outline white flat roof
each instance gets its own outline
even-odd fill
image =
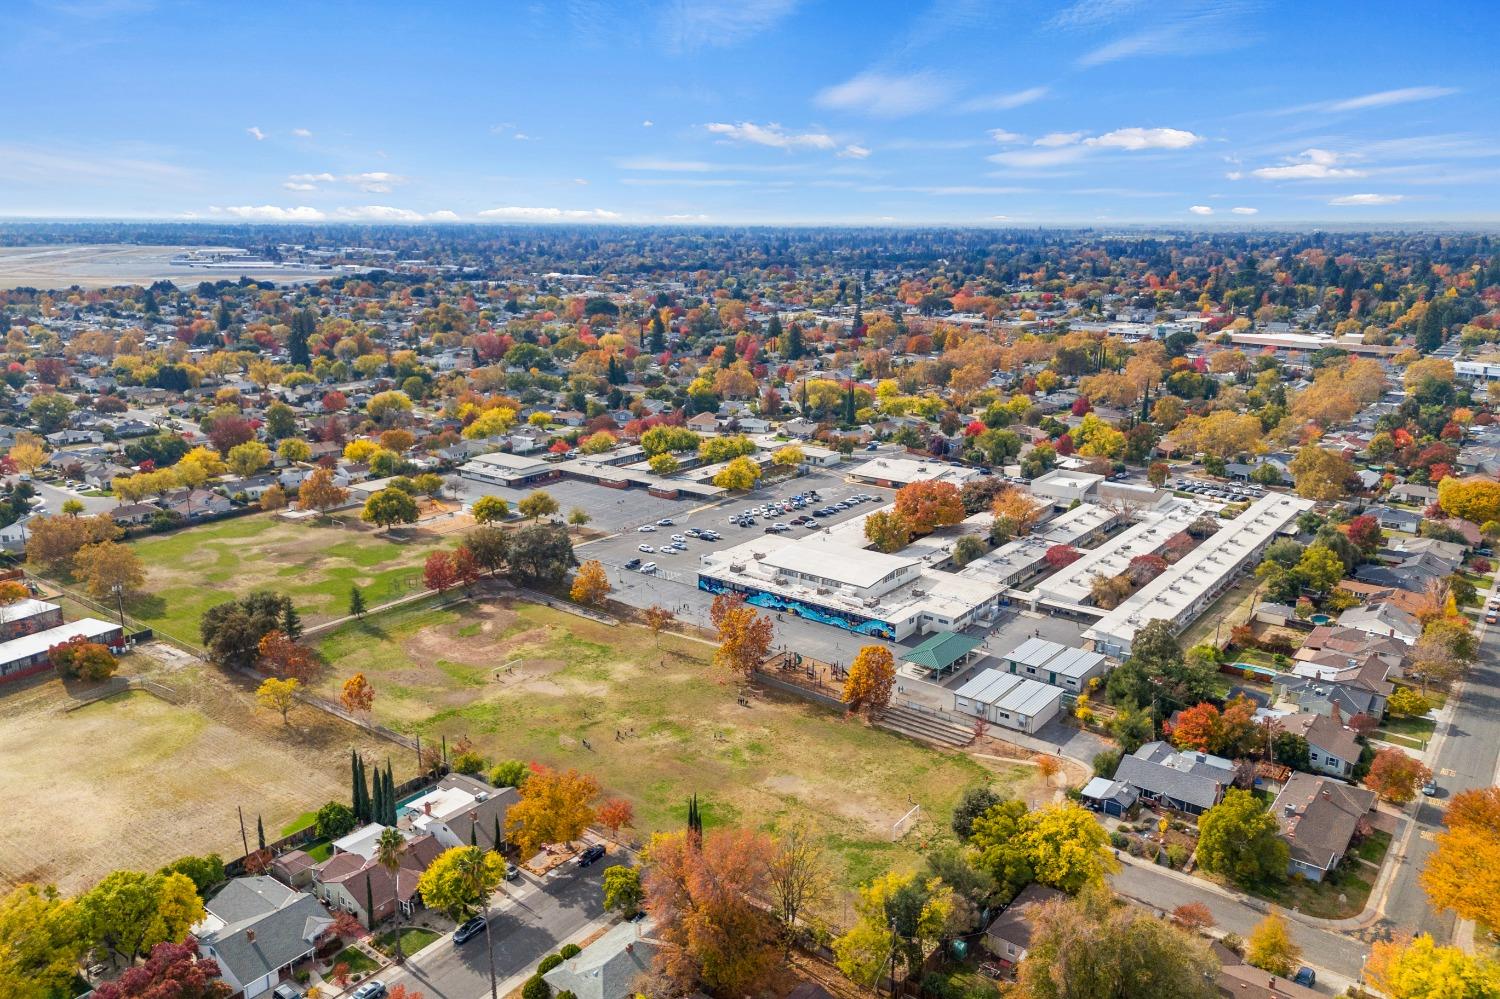
[[[85,618],[32,634],[15,638],[0,644],[0,663],[10,663],[45,652],[53,646],[80,637],[91,640],[121,629],[118,624],[91,618]]]
[[[764,565],[833,580],[864,590],[873,587],[892,574],[920,564],[920,560],[858,548],[821,544],[788,544],[768,552],[760,561]]]
[[[1062,696],[1062,689],[1042,682],[993,669],[986,669],[956,692],[955,696],[986,705],[1001,711],[1032,717]]]
[[[848,472],[850,476],[884,480],[903,484],[918,481],[944,481],[960,484],[981,475],[978,470],[964,466],[952,465],[936,460],[921,460],[898,457],[876,457],[857,466]]]
[[[1076,678],[1080,678],[1101,664],[1105,658],[1102,654],[1077,648],[1066,648],[1063,652],[1045,664],[1045,669],[1050,673]]]
[[[1142,514],[1146,519],[1126,529],[1096,548],[1083,551],[1079,559],[1036,585],[1035,591],[1071,603],[1082,604],[1087,602],[1095,576],[1112,577],[1125,571],[1134,557],[1158,552],[1169,539],[1201,516],[1209,513],[1209,509],[1187,501],[1175,500],[1160,511],[1148,511]]]
[[[1045,664],[1065,650],[1065,646],[1059,643],[1037,637],[1030,637],[1010,652],[1003,655],[1002,659],[1028,666],[1039,667]]]

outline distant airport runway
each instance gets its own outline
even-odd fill
[[[148,284],[165,279],[185,288],[203,281],[236,280],[243,276],[283,283],[314,281],[348,272],[297,268],[243,268],[219,266],[212,268],[172,265],[172,258],[187,251],[209,249],[204,247],[107,244],[0,247],[0,288],[31,287],[41,289],[62,289],[77,286],[90,289],[129,284]]]

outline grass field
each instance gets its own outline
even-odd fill
[[[196,644],[199,640],[198,622],[204,610],[223,601],[264,587],[291,596],[307,627],[346,615],[351,585],[359,585],[370,608],[419,589],[423,562],[430,551],[453,541],[420,528],[378,534],[351,514],[322,522],[290,522],[269,514],[256,514],[149,537],[130,543],[147,567],[145,594],[127,607],[132,616],[174,638]]]
[[[769,829],[801,815],[814,823],[824,837],[842,883],[849,886],[891,867],[916,863],[921,845],[946,829],[948,813],[965,787],[987,781],[1011,786],[1031,778],[1031,769],[999,763],[990,769],[963,754],[939,752],[794,699],[753,698],[748,708],[737,703],[738,686],[708,663],[710,646],[677,636],[664,635],[659,646],[647,630],[631,626],[612,627],[536,604],[467,604],[445,609],[416,605],[337,629],[319,647],[335,668],[323,683],[325,694],[356,669],[364,672],[376,690],[376,719],[431,741],[468,736],[489,760],[516,758],[586,771],[598,777],[608,794],[626,796],[636,808],[636,836],[683,825],[688,795],[698,793],[707,825],[734,823]],[[891,826],[915,804],[921,804],[927,820],[898,844],[891,841]]]
[[[153,869],[184,854],[218,851],[227,859],[243,853],[236,809],[243,807],[250,846],[255,846],[257,816],[262,818],[269,840],[296,816],[331,799],[348,799],[348,751],[356,745],[380,761],[390,756],[390,744],[370,740],[363,731],[306,708],[293,709],[289,729],[278,716],[253,708],[253,693],[208,667],[157,664],[139,651],[124,659],[124,672],[149,675],[187,696],[180,707],[143,692],[128,692],[66,713],[59,709],[71,699],[58,679],[8,692],[0,707],[0,800],[6,801],[7,818],[0,826],[0,885],[26,881],[51,882],[68,892],[83,890],[115,868]],[[395,756],[398,780],[411,773],[414,761]]]

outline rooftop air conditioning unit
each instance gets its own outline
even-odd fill
[[[741,573],[745,571],[745,567],[744,563],[731,563],[729,567],[732,572]]]
[[[765,559],[765,553],[753,552],[751,557],[757,561]]]
[[[925,595],[925,591],[923,589],[914,587],[911,592],[914,597],[920,597]]]

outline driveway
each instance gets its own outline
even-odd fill
[[[508,883],[501,887],[491,918],[496,970],[502,996],[508,990],[504,983],[512,977],[533,972],[538,962],[595,921],[604,918],[602,880],[604,868],[622,862],[614,847],[608,857],[581,871],[571,861],[561,868],[562,873],[541,880],[524,873],[520,884]],[[429,999],[478,999],[489,996],[489,974],[483,935],[455,947],[448,936],[408,962],[401,971],[390,970],[378,976],[389,986],[404,984],[410,990],[419,990]]]

